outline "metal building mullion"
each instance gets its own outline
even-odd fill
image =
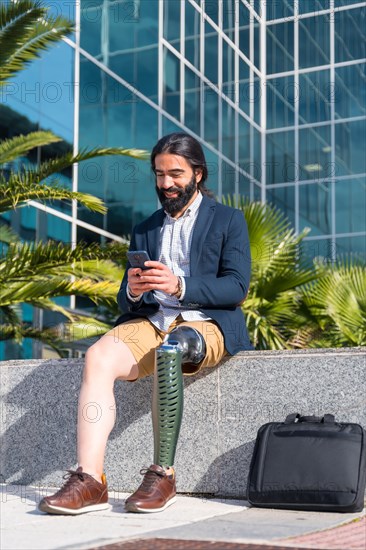
[[[201,75],[204,75],[205,67],[205,43],[204,39],[205,35],[204,31],[205,21],[202,15],[201,9],[197,10],[196,6],[195,8],[200,14],[200,34],[199,38],[200,42],[200,69]],[[205,104],[206,100],[205,96],[204,81],[200,77],[200,87],[201,103],[202,107],[200,113],[200,134],[204,140],[205,138]]]
[[[218,89],[222,94],[223,74],[223,50],[222,35],[220,32],[217,34],[218,44],[218,85]],[[222,119],[222,102],[221,99],[218,103],[218,149],[222,156],[222,130],[223,126]],[[218,166],[218,198],[221,202],[222,196],[222,158],[220,158]],[[219,17],[219,23],[222,19],[222,2],[219,2],[218,6],[219,10],[218,19]]]
[[[239,57],[236,51],[234,51],[234,103],[239,106]],[[234,145],[235,149],[234,156],[235,165],[239,168],[239,113],[235,109],[234,114],[235,118],[234,139]],[[239,48],[239,3],[235,0],[234,25],[234,30],[235,34],[234,37],[236,48]],[[239,206],[239,197],[240,185],[239,187],[240,179],[239,172],[236,168],[235,173],[235,191],[234,189],[235,196],[236,206]]]
[[[331,64],[330,63],[326,64],[298,69],[298,74],[305,74],[325,70],[331,68]],[[362,63],[366,63],[366,58],[360,58],[360,59],[338,62],[333,64],[335,68],[341,68],[346,66],[355,65],[361,65]],[[294,70],[288,70],[290,71],[285,71],[278,73],[272,73],[266,76],[268,80],[274,79],[279,77],[290,76],[294,75]]]
[[[222,30],[205,12],[205,11],[192,0],[188,0],[197,10],[201,15],[201,19],[206,20],[222,38],[223,40],[227,42],[230,47],[237,50],[239,56],[250,66],[251,66],[259,78],[260,72],[251,62],[245,55],[245,54],[238,49],[236,49],[235,43],[225,34]],[[258,21],[259,19],[257,15]]]
[[[294,1],[294,12],[295,16],[294,21],[294,88],[296,96],[294,98],[294,145],[295,179],[294,183],[295,217],[295,229],[296,233],[299,233],[300,222],[299,187],[298,183],[299,179],[299,123],[300,92],[299,87],[299,75],[298,71],[299,67],[299,21],[297,16],[298,14],[298,2]]]
[[[307,123],[303,124],[299,124],[299,129],[305,129],[321,127],[330,125],[330,119],[324,121]],[[356,122],[366,120],[366,115],[361,115],[359,116],[344,118],[334,119],[334,125],[341,124],[347,122]],[[271,134],[293,130],[295,129],[295,125],[290,126],[275,128],[267,129],[267,134]]]
[[[254,74],[253,70],[249,67],[249,77],[250,81],[249,96],[249,115],[251,120],[254,121],[255,106],[254,105]],[[255,19],[252,12],[250,10],[250,18],[249,22],[250,26],[249,41],[249,50],[250,60],[254,66],[254,31]],[[250,123],[250,145],[249,158],[252,159],[254,158],[254,126]],[[251,162],[250,169],[251,176],[250,181],[250,200],[253,201],[254,199],[254,182],[253,178],[254,174],[254,163]],[[261,128],[259,131],[261,135]],[[260,172],[262,171],[260,166]]]
[[[76,2],[75,9],[75,36],[74,63],[74,112],[73,145],[73,155],[76,156],[79,151],[79,130],[80,96],[80,45],[81,9],[80,2]],[[71,224],[71,248],[74,249],[77,244],[77,219],[78,213],[76,200],[72,200],[71,209],[71,215],[72,219]],[[77,163],[74,163],[72,169],[72,188],[73,192],[78,192],[78,184],[79,168]],[[70,308],[75,310],[76,304],[76,298],[73,294],[70,298]],[[75,280],[74,275],[70,280]]]
[[[261,180],[261,201],[264,205],[266,201],[266,118],[267,114],[266,103],[267,98],[266,83],[266,8],[266,0],[260,0],[261,7],[263,8],[263,13],[260,25],[260,71],[261,75],[260,80],[261,85],[260,87],[261,91],[260,102],[260,116],[261,138],[261,157],[262,161]]]
[[[158,9],[158,20],[159,18],[158,27],[158,108],[158,138],[160,139],[163,134],[163,117],[162,113],[163,107],[164,83],[164,75],[163,58],[164,52],[163,45],[163,41],[164,7],[164,0],[159,0]]]
[[[332,235],[331,240],[331,260],[335,262],[336,256],[336,219],[335,196],[335,116],[335,100],[334,96],[335,90],[335,31],[334,16],[329,18],[330,32],[330,80],[329,93],[333,95],[330,99],[330,121],[331,143],[331,169],[332,169],[330,181],[331,193],[331,231]],[[330,0],[330,8],[334,10],[334,0]]]
[[[183,61],[185,54],[185,1],[181,2],[180,23],[180,55],[181,53],[180,62],[180,119],[181,123],[185,124],[185,65]]]
[[[311,12],[289,16],[282,18],[271,20],[267,22],[272,25],[279,24],[285,22],[289,22],[295,19],[295,16],[299,20],[308,18],[316,16],[328,15],[332,15],[334,13],[342,11],[350,11],[348,10],[364,7],[366,6],[366,2],[360,2],[353,4],[349,4],[342,6],[334,7],[334,1],[330,0],[329,8]],[[305,0],[297,0],[300,2]],[[297,1],[295,0],[295,5]]]

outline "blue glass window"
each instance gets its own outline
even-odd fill
[[[351,237],[336,238],[336,247],[337,255],[343,255],[352,253],[357,257],[363,262],[366,256],[366,236],[349,236]]]
[[[241,173],[239,173],[239,195],[250,198],[250,190],[252,186],[251,185],[250,179]]]
[[[334,101],[332,88],[330,82],[330,70],[322,70],[299,75],[299,88],[298,92],[299,98],[299,124],[325,121],[330,119],[331,113],[331,102]]]
[[[250,114],[250,110],[251,88],[252,86],[250,82],[250,72],[249,67],[243,60],[239,58],[239,84],[238,88],[239,88],[238,92],[239,96],[239,108],[245,112],[246,114]]]
[[[222,46],[223,64],[222,77],[223,85],[223,89],[224,93],[234,101],[235,77],[235,53],[231,46],[229,46],[224,40]]]
[[[214,29],[209,23],[205,22],[205,75],[212,83],[217,84],[218,80],[218,37],[217,33]]]
[[[294,131],[287,131],[267,135],[267,156],[266,165],[267,179],[266,177],[267,184],[279,183],[283,182],[294,181],[296,174],[296,170],[294,152]]]
[[[164,10],[164,38],[176,49],[180,52],[180,22],[181,4],[180,0],[169,0],[169,2],[163,2]]]
[[[357,59],[364,59],[366,56],[366,7],[361,8],[341,11],[334,14],[335,23],[335,62],[347,61]]]
[[[235,167],[229,164],[222,160],[221,170],[222,170],[222,196],[233,195],[235,192],[236,171]]]
[[[204,139],[211,144],[218,150],[218,123],[217,125],[218,117],[218,97],[215,91],[210,87],[205,85],[204,90],[204,103],[203,101],[204,109]]]
[[[185,125],[197,134],[200,134],[200,119],[201,105],[200,82],[199,77],[192,71],[185,66]]]
[[[292,126],[294,123],[294,102],[297,97],[299,91],[295,89],[293,76],[288,77],[278,78],[268,80],[266,89],[267,93],[267,128],[279,128],[287,126]]]
[[[300,180],[306,180],[332,177],[334,174],[334,167],[331,161],[331,138],[330,125],[324,126],[299,129],[299,160],[298,175]]]
[[[336,233],[361,232],[366,232],[366,176],[353,179],[343,179],[335,182],[336,217]]]
[[[294,186],[289,186],[287,187],[278,187],[267,190],[266,198],[267,202],[272,204],[276,207],[280,209],[294,226],[295,224],[295,201]]]
[[[323,239],[319,238],[319,239],[310,240],[306,240],[302,241],[301,246],[301,255],[303,260],[308,259],[309,266],[311,265],[314,258],[322,259],[326,262],[332,262],[335,257],[335,247],[332,242],[328,237]]]
[[[335,109],[335,114],[336,118],[346,118],[366,115],[366,64],[362,63],[341,67],[335,69],[335,87],[334,91]]]
[[[325,234],[331,233],[331,202],[332,198],[331,189],[331,185],[327,182],[317,182],[319,183],[312,184],[300,185],[299,190],[299,225],[300,231],[306,227],[311,228],[310,236]]]
[[[80,147],[117,146],[129,148],[133,147],[151,149],[157,138],[157,111],[146,104],[131,92],[90,62],[85,61],[81,65],[81,88],[88,83],[93,84],[88,97],[81,94],[80,111]],[[125,235],[131,232],[133,220],[147,214],[153,210],[156,204],[154,185],[151,181],[151,176],[148,162],[124,156],[112,156],[89,160],[79,166],[79,190],[93,194],[102,198],[108,206],[108,212],[106,216],[90,212],[82,207],[78,207],[78,218],[119,235]]]
[[[251,163],[250,152],[250,123],[246,119],[239,115],[238,126],[239,132],[238,139],[239,145],[239,162],[240,166],[250,173],[250,169],[249,167]]]
[[[243,52],[248,59],[250,56],[249,46],[250,44],[250,13],[248,9],[239,1],[239,48],[241,52]]]
[[[328,64],[330,60],[330,30],[329,15],[320,15],[312,17],[299,20],[299,67],[302,68],[313,67]]]
[[[298,1],[298,10],[299,14],[309,13],[316,12],[329,8],[329,0],[300,0],[302,1]]]
[[[195,68],[200,69],[200,14],[189,2],[185,2],[185,56]]]
[[[335,125],[336,157],[336,175],[359,174],[366,172],[365,140],[366,132],[366,120],[362,120],[345,123],[340,123]]]
[[[230,105],[223,101],[222,106],[222,151],[224,155],[233,161],[235,161],[235,112]]]
[[[219,8],[217,0],[205,0],[204,7],[205,12],[213,21],[216,25],[219,25]]]
[[[180,61],[173,53],[166,49],[164,49],[164,87],[163,108],[173,116],[179,120],[180,116]]]
[[[280,1],[272,1],[274,0],[266,2],[267,12],[266,11],[267,21],[279,19],[292,16],[294,12],[292,2]],[[304,0],[301,2],[304,3]]]
[[[236,0],[226,0],[223,4],[222,11],[222,15],[223,21],[222,25],[223,31],[234,43],[235,39],[235,29],[236,19],[235,8]]]
[[[294,25],[293,20],[289,22],[282,23],[267,26],[267,74],[279,73],[292,70],[294,69]]]

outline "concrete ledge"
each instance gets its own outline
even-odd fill
[[[178,492],[189,492],[244,499],[249,465],[257,430],[265,422],[283,420],[288,413],[316,414],[333,413],[338,421],[357,422],[366,428],[366,348],[350,348],[346,349],[309,350],[278,352],[253,351],[240,353],[214,369],[207,369],[196,376],[185,379],[184,417],[176,458]],[[0,362],[1,400],[1,482],[45,486],[60,486],[63,472],[75,464],[76,420],[77,400],[81,379],[83,360],[28,360]],[[117,421],[109,440],[106,458],[106,470],[111,490],[126,492],[134,490],[141,480],[138,469],[151,463],[153,453],[150,409],[152,382],[151,378],[132,383],[116,382]]]

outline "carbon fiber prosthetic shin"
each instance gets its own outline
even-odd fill
[[[153,391],[152,414],[154,438],[154,464],[166,467],[173,466],[175,454],[181,423],[183,411],[183,377],[181,365],[182,363],[182,352],[178,342],[174,344],[164,344],[157,348],[155,365]]]
[[[175,452],[181,425],[183,410],[183,383],[182,364],[193,364],[198,365],[206,355],[206,346],[204,338],[197,330],[187,326],[182,326],[174,329],[165,339],[163,343],[156,351],[153,392],[152,414],[154,437],[154,464],[167,467],[174,465]]]

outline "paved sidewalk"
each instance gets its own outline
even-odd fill
[[[37,504],[44,494],[35,488],[27,486],[2,486],[0,550],[88,550],[105,548],[109,550],[166,550],[233,550],[247,548],[253,550],[263,547],[268,550],[272,547],[281,548],[326,548],[330,550],[338,548],[335,544],[341,540],[351,541],[357,529],[362,536],[365,526],[364,514],[345,514],[268,510],[248,507],[246,501],[209,499],[178,495],[177,503],[161,513],[151,514],[133,514],[124,512],[124,501],[127,495],[122,493],[110,493],[110,510],[75,516],[49,516],[38,511]],[[354,540],[356,546],[341,546],[342,550],[365,550],[364,538],[358,535]],[[360,521],[344,526],[338,526],[361,517]],[[330,536],[326,529],[331,529],[335,537]],[[345,538],[341,539],[341,532],[345,533]],[[328,546],[321,546],[322,540]]]

